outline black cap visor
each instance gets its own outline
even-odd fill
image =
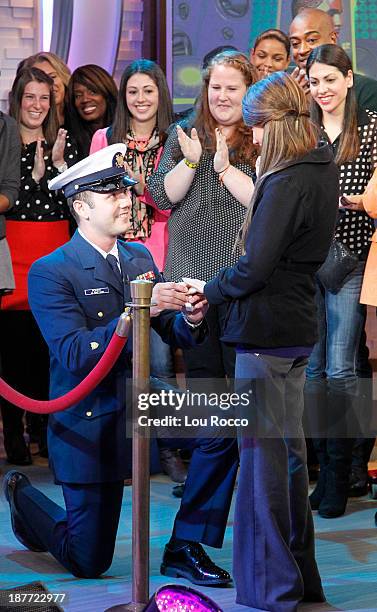
[[[138,181],[132,178],[125,172],[124,168],[116,168],[112,167],[77,179],[72,181],[63,187],[63,192],[66,198],[74,196],[83,191],[91,191],[99,193],[109,193],[125,189],[138,183]]]

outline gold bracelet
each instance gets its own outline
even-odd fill
[[[185,158],[184,157],[184,162],[188,167],[192,169],[196,169],[199,165],[199,161],[198,163],[195,163],[191,162]]]

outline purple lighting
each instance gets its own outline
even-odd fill
[[[153,608],[147,607],[147,610],[157,610],[160,612],[222,612],[218,605],[213,602],[210,598],[189,587],[178,585],[170,585],[159,588],[153,599],[157,608]]]

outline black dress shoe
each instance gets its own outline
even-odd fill
[[[228,584],[231,580],[229,573],[214,564],[199,543],[191,542],[176,550],[173,550],[166,544],[160,570],[161,574],[175,578],[180,577],[185,578],[194,584],[206,586],[219,586]]]
[[[26,528],[18,512],[15,500],[15,492],[20,483],[30,485],[29,479],[23,474],[17,471],[13,470],[4,475],[3,488],[6,499],[9,503],[10,509],[12,529],[15,536],[23,546],[35,552],[46,552],[47,550],[36,537],[31,534],[29,529]]]
[[[375,524],[377,528],[377,511],[374,518],[375,520]]]

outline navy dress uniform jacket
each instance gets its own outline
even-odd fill
[[[157,282],[162,280],[148,250],[141,245],[118,242],[120,263],[125,281],[123,286],[101,254],[76,231],[71,241],[34,263],[29,274],[29,298],[30,306],[50,350],[50,398],[56,398],[73,389],[95,366],[107,347],[125,303],[131,300],[129,282],[148,272],[152,272]],[[48,433],[50,464],[57,481],[63,483],[94,483],[118,481],[129,475],[129,444],[126,439],[126,378],[131,376],[132,339],[130,337],[117,363],[100,385],[81,402],[64,411],[50,415]],[[181,314],[171,311],[166,311],[151,319],[152,326],[168,344],[187,348],[193,346],[205,336],[206,325],[193,329],[186,324]]]

